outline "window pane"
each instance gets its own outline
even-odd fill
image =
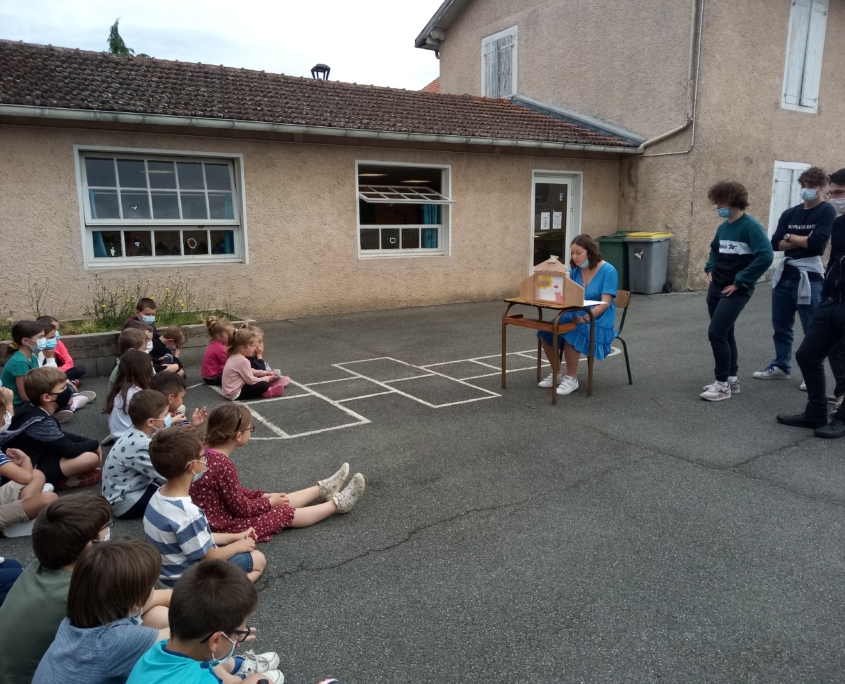
[[[152,197],[153,217],[156,219],[180,219],[177,193],[173,192],[158,192],[152,191]]]
[[[152,256],[152,250],[151,235],[150,231],[125,231],[126,256],[131,257],[147,257]]]
[[[183,193],[181,195],[182,211],[184,219],[208,219],[206,204],[206,198],[204,193]]]
[[[435,228],[425,228],[421,230],[422,238],[422,243],[421,247],[427,249],[435,249],[439,247],[439,230]]]
[[[131,192],[121,191],[121,198],[124,220],[141,219],[150,219],[149,199],[146,192]]]
[[[204,189],[202,170],[202,164],[198,163],[184,162],[177,162],[179,185],[180,189]]]
[[[379,229],[361,229],[360,234],[360,244],[362,250],[379,250]]]
[[[176,189],[176,183],[174,163],[172,162],[149,161],[148,166],[150,188],[172,189]]]
[[[228,164],[205,164],[206,181],[208,190],[231,190],[231,184]]]
[[[155,254],[157,257],[164,256],[177,256],[181,255],[180,242],[181,242],[180,233],[177,229],[176,231],[154,231],[155,249]]]
[[[206,231],[183,231],[183,243],[185,255],[195,255],[199,254],[204,255],[208,254],[208,240]]]
[[[211,253],[218,255],[235,254],[234,231],[230,230],[211,230]]]
[[[147,183],[145,167],[143,160],[122,160],[118,159],[117,164],[119,180],[122,188],[147,188]]]
[[[400,249],[400,229],[381,229],[381,249]]]
[[[419,229],[402,229],[401,234],[401,245],[402,249],[420,248],[420,234]]]
[[[234,219],[233,202],[231,193],[209,193],[208,200],[210,215],[210,219]]]
[[[123,257],[120,231],[93,231],[92,235],[94,258],[102,258]]]
[[[92,219],[120,219],[117,191],[89,190]]]
[[[114,159],[86,158],[85,160],[87,183],[89,187],[99,186],[112,187],[116,186],[115,178]]]

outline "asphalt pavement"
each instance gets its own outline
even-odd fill
[[[551,406],[549,391],[537,388],[532,357],[537,341],[525,330],[509,330],[508,388],[502,391],[499,374],[501,301],[299,319],[265,324],[267,358],[295,381],[284,399],[253,404],[258,424],[252,443],[234,454],[243,485],[281,492],[310,486],[346,461],[367,477],[367,493],[356,509],[307,529],[285,531],[261,546],[269,565],[259,582],[260,610],[250,622],[260,630],[256,650],[277,650],[288,683],[311,683],[332,675],[346,684],[419,682],[840,682],[845,680],[845,613],[841,590],[845,568],[845,440],[827,441],[775,422],[776,412],[800,412],[805,398],[797,369],[790,380],[754,381],[750,375],[772,359],[769,287],[762,283],[738,323],[741,393],[722,403],[704,403],[698,393],[713,377],[703,294],[634,296],[625,330],[635,383],[629,387],[621,354],[596,363],[595,396],[586,397],[586,364],[581,363],[581,389]],[[105,378],[84,383],[102,398],[78,413],[68,430],[99,438],[106,434]],[[2,539],[0,555],[31,560],[29,539]],[[187,406],[216,405],[223,399],[202,385],[188,391]],[[141,535],[141,524],[118,522],[112,534]],[[188,368],[190,384],[200,381],[198,368]]]

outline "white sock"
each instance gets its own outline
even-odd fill
[[[726,381],[722,382],[717,380],[716,382],[717,386],[723,389],[725,389],[729,388],[729,381]]]
[[[728,383],[737,383],[738,381],[738,377],[736,376],[729,376],[728,379]]]

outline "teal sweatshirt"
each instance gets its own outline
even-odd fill
[[[749,295],[753,293],[756,282],[766,271],[772,263],[774,256],[772,247],[766,231],[758,221],[745,213],[732,223],[726,220],[718,227],[716,235],[711,243],[710,255],[704,273],[712,273],[713,283],[722,288],[732,285],[748,288]]]

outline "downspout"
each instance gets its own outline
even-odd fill
[[[679,154],[686,154],[692,150],[695,140],[695,123],[700,65],[701,37],[702,39],[704,5],[706,0],[701,0],[700,9],[698,6],[698,0],[692,0],[690,43],[688,72],[687,101],[687,119],[685,123],[671,130],[643,142],[638,148],[643,151],[650,146],[669,138],[683,131],[692,126],[692,136],[689,149],[678,152],[670,152],[647,155],[643,155],[648,157],[657,156],[665,156]],[[696,36],[696,22],[698,24]]]

